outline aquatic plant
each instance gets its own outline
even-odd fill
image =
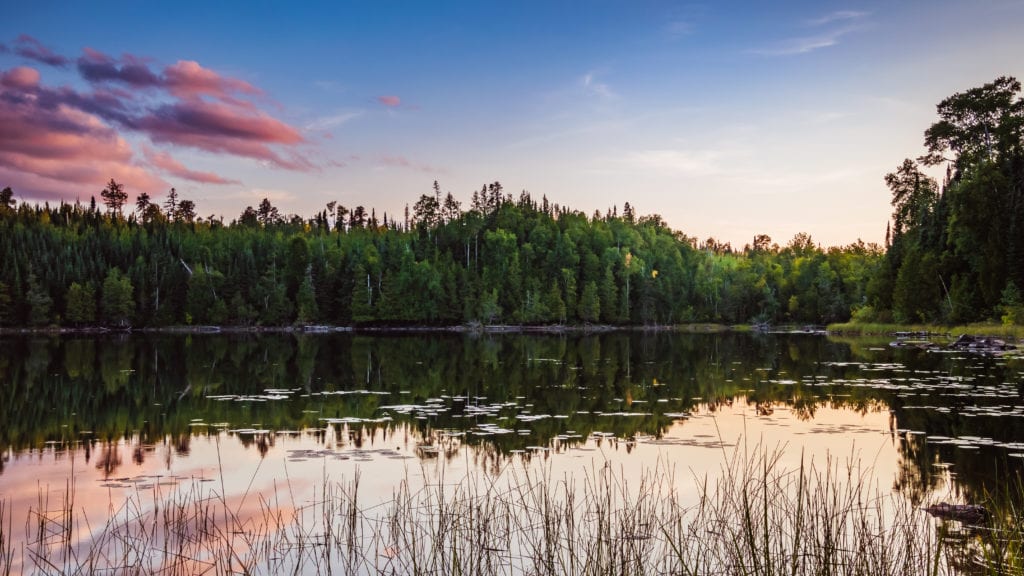
[[[93,527],[75,508],[73,485],[60,495],[42,491],[26,525],[31,528],[23,541],[12,538],[10,506],[0,505],[0,573],[67,574],[223,574],[617,574],[901,574],[910,575],[955,574],[967,569],[1019,574],[1022,537],[1018,510],[995,515],[983,531],[937,522],[899,496],[871,485],[869,472],[850,463],[803,461],[796,470],[780,466],[781,450],[738,447],[715,479],[695,478],[689,491],[664,462],[630,482],[626,471],[600,465],[580,475],[556,478],[543,469],[508,467],[501,476],[471,476],[452,482],[444,476],[420,489],[403,480],[388,501],[368,502],[360,493],[360,475],[340,482],[325,478],[311,501],[296,501],[287,477],[272,493],[226,498],[216,482],[198,482],[164,494],[158,484],[149,492],[137,490],[113,510],[105,524]]]

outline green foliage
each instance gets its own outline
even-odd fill
[[[937,108],[939,119],[924,133],[928,154],[919,160],[931,166],[948,161],[947,178],[941,189],[908,159],[885,179],[893,194],[893,216],[892,239],[881,265],[868,283],[867,299],[879,321],[890,317],[899,322],[929,322],[968,323],[998,316],[1010,324],[1018,321],[1014,305],[1004,303],[1007,287],[1024,285],[1024,100],[1020,96],[1021,85],[1015,78],[1001,77],[990,83],[956,94],[942,101]]]
[[[288,243],[288,252],[285,261],[285,281],[287,293],[289,298],[294,300],[298,293],[299,287],[307,276],[308,268],[310,265],[310,250],[309,245],[305,237],[300,235],[294,235]]]
[[[999,308],[1002,313],[1001,318],[1002,325],[1024,325],[1024,303],[1020,291],[1014,283],[1008,282],[1002,293]]]
[[[8,186],[0,190],[0,211],[5,211],[12,210],[16,203],[13,197],[14,195],[12,188]]]
[[[5,282],[0,282],[0,327],[12,323],[14,314],[13,300],[9,286]]]
[[[124,188],[124,185],[117,182],[112,178],[105,188],[101,192],[101,196],[111,213],[120,213],[124,204],[127,199],[127,193]]]
[[[938,187],[934,180],[920,171],[912,160],[906,158],[896,171],[885,176],[885,181],[892,193],[892,204],[894,208],[893,219],[893,233],[898,236],[906,230],[920,228],[927,222],[938,196]]]
[[[596,283],[592,281],[586,283],[580,297],[579,309],[578,311],[580,319],[589,323],[594,323],[598,321],[600,317],[600,302]]]
[[[270,326],[278,326],[290,323],[292,316],[292,304],[287,298],[285,285],[279,282],[271,269],[260,280],[254,295],[259,307],[258,321],[261,325]]]
[[[224,275],[216,270],[209,270],[203,265],[195,266],[193,273],[188,282],[187,302],[186,313],[194,324],[222,324],[227,320],[228,310],[225,302],[219,295],[224,285]]]
[[[311,277],[307,275],[299,288],[297,297],[298,311],[296,322],[300,324],[309,324],[314,322],[319,315],[313,286]]]
[[[111,268],[107,274],[102,286],[102,306],[103,320],[110,326],[123,327],[131,325],[134,313],[133,287],[128,277],[124,275],[118,268]]]
[[[480,301],[480,310],[479,317],[483,322],[493,324],[499,319],[502,311],[498,301],[498,293],[497,289],[493,289],[489,292],[485,292]]]
[[[30,272],[28,278],[28,284],[29,288],[26,294],[26,301],[29,311],[29,324],[33,326],[41,326],[49,323],[52,304],[52,299],[49,295],[46,290],[39,282],[35,274]]]
[[[96,321],[96,298],[95,289],[92,283],[81,284],[77,282],[73,282],[69,288],[66,297],[66,320],[76,325],[91,324]]]

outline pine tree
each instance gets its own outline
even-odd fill
[[[317,321],[319,314],[311,275],[307,274],[305,278],[299,287],[297,297],[298,313],[296,322],[300,324],[310,324]]]
[[[116,213],[120,214],[123,206],[127,199],[127,193],[124,188],[123,184],[118,183],[112,178],[105,188],[101,192],[101,196],[111,213]]]
[[[39,282],[34,272],[30,272],[27,279],[29,288],[25,296],[26,301],[29,309],[29,323],[34,326],[41,326],[49,323],[52,304],[52,299]]]
[[[594,281],[590,281],[585,284],[580,298],[578,310],[579,318],[585,322],[594,323],[599,320],[601,307],[596,283]]]

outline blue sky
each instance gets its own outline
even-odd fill
[[[172,185],[202,213],[233,218],[266,196],[283,211],[308,215],[332,200],[397,216],[435,181],[465,203],[480,185],[497,180],[510,192],[526,191],[589,213],[629,202],[641,213],[660,213],[671,226],[699,239],[712,236],[740,247],[760,232],[783,244],[799,231],[826,245],[882,240],[891,206],[882,177],[904,159],[922,154],[922,136],[940,99],[1005,75],[1024,77],[1024,1],[996,0],[981,2],[489,2],[306,3],[298,7],[272,3],[100,3],[4,2],[1,35],[0,185],[11,185],[21,200],[87,199],[112,177],[159,199]]]

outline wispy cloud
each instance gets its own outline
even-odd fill
[[[347,88],[340,82],[333,80],[315,80],[312,85],[321,90],[333,93],[342,93],[347,92]]]
[[[869,16],[869,13],[860,11],[843,10],[838,11],[822,16],[806,20],[807,26],[814,27],[821,26],[835,22],[846,21],[854,21],[861,20]]]
[[[724,173],[723,160],[726,154],[717,150],[651,149],[632,152],[625,155],[622,162],[634,168],[697,176],[706,176]]]
[[[845,32],[840,31],[822,35],[798,38],[794,38],[779,42],[769,47],[751,50],[751,53],[768,56],[781,56],[803,54],[811,52],[836,45]]]
[[[414,162],[404,156],[398,155],[386,155],[378,158],[378,167],[388,167],[408,169],[426,173],[437,174],[444,174],[448,172],[444,169],[427,164]]]
[[[773,42],[761,47],[749,50],[750,53],[765,56],[786,56],[810,53],[822,49],[838,45],[842,39],[852,33],[861,29],[870,14],[866,12],[852,11],[838,11],[822,16],[806,20],[803,27],[814,31]]]
[[[662,33],[666,35],[671,39],[677,39],[692,35],[697,32],[699,23],[705,20],[710,8],[708,4],[687,2],[685,3],[668,3],[663,18]]]
[[[664,29],[671,37],[679,37],[691,35],[694,32],[695,28],[694,24],[686,20],[677,20],[669,22]]]
[[[241,184],[236,180],[226,179],[214,173],[193,170],[189,169],[172,157],[169,153],[159,151],[147,146],[143,148],[145,157],[149,164],[172,176],[199,183],[220,185],[235,184]]]
[[[36,39],[28,35],[22,34],[14,41],[14,52],[22,57],[52,66],[61,68],[65,67],[70,63],[69,59],[52,51]]]
[[[397,107],[401,105],[401,97],[394,95],[381,95],[376,98],[377,102],[386,107],[393,108]]]
[[[861,179],[874,173],[871,169],[855,168],[831,168],[808,167],[804,169],[786,169],[746,170],[725,175],[737,188],[746,191],[746,194],[753,196],[767,196],[783,194],[791,194],[803,191],[819,190],[825,187]]]
[[[602,75],[599,71],[589,71],[580,80],[580,84],[586,93],[607,100],[618,98],[618,95],[613,91],[608,83],[600,81],[598,77]]]
[[[290,191],[281,189],[267,188],[246,188],[229,194],[224,197],[228,198],[235,199],[253,206],[265,199],[269,200],[273,204],[289,203],[297,199],[297,195]]]
[[[317,118],[307,123],[303,128],[307,131],[322,131],[327,130],[336,126],[342,125],[358,117],[362,116],[363,112],[359,111],[350,111]]]

